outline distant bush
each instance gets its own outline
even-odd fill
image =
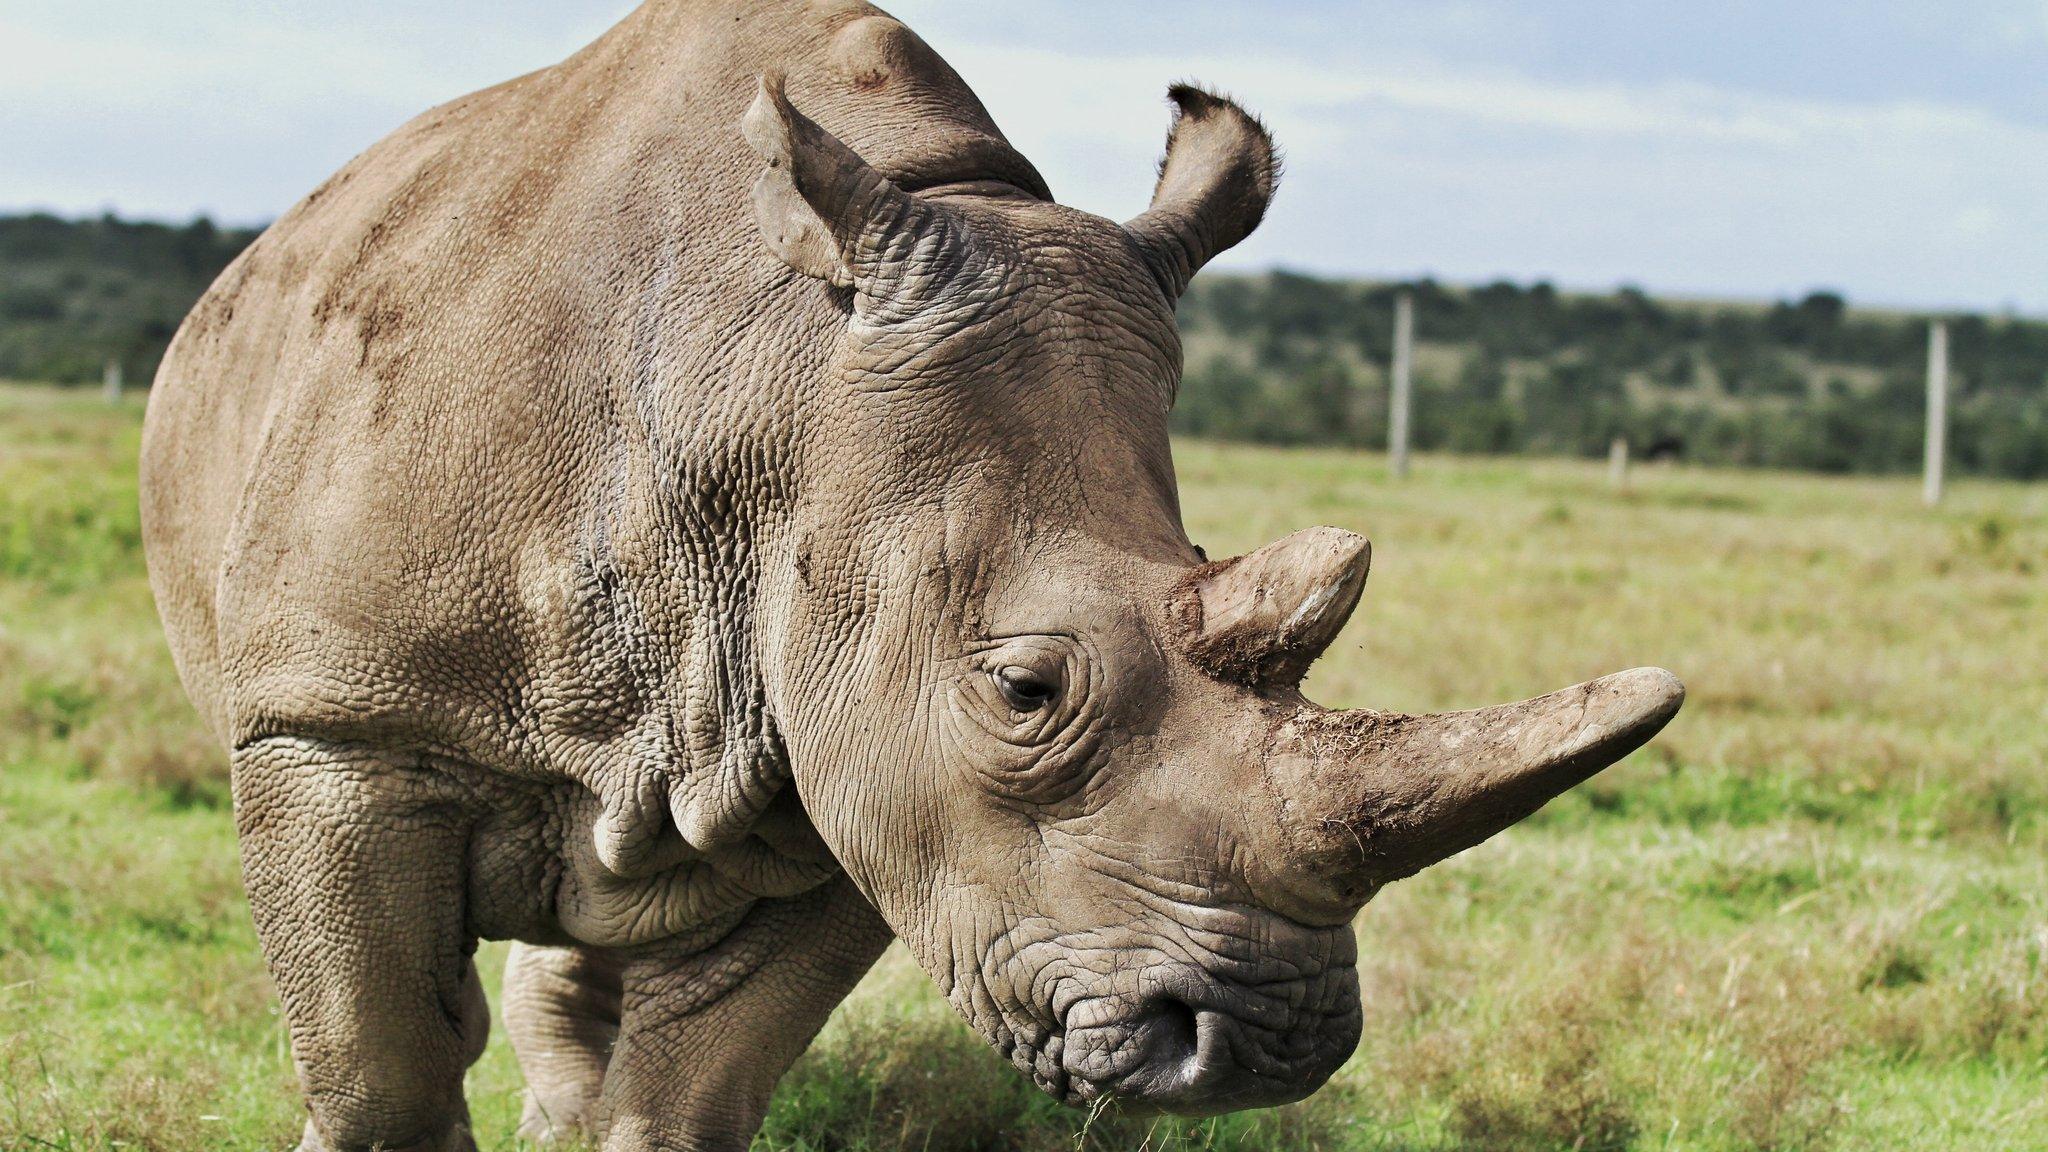
[[[146,385],[187,310],[227,264],[256,237],[252,230],[220,229],[204,218],[183,226],[123,221],[110,216],[79,222],[40,214],[0,218],[0,377],[78,384],[99,379],[108,360],[119,360],[129,381]]]

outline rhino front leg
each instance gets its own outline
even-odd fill
[[[418,766],[364,748],[277,737],[246,746],[234,756],[233,777],[243,868],[258,934],[279,994],[310,1116],[301,1152],[473,1152],[462,1082],[465,1069],[482,1053],[488,1029],[488,1010],[472,959],[475,943],[464,927],[464,900],[468,820],[449,782]]]
[[[595,1137],[605,1070],[612,1054],[620,1027],[624,964],[615,952],[587,947],[547,947],[516,943],[509,953],[503,984],[503,1018],[528,1089],[519,1135],[537,1142],[584,1140]]]
[[[638,956],[625,969],[622,1026],[603,1089],[608,1130],[604,1152],[744,1152],[765,1115],[773,1088],[892,939],[888,926],[843,875],[803,896],[758,902],[737,929],[715,947],[688,956]]]

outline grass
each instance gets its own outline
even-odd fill
[[[1594,464],[1423,459],[1410,482],[1390,484],[1378,457],[1182,444],[1179,466],[1193,535],[1220,556],[1315,522],[1355,527],[1376,539],[1376,569],[1357,620],[1309,684],[1324,702],[1414,709],[1468,706],[1526,695],[1637,663],[1673,667],[1692,687],[1688,709],[1654,746],[1500,839],[1386,892],[1359,920],[1368,1027],[1358,1055],[1323,1094],[1287,1109],[1190,1124],[1070,1114],[1041,1099],[956,1021],[900,951],[892,951],[783,1085],[758,1149],[1043,1152],[1124,1149],[1446,1152],[2048,1148],[2048,487],[1961,483],[1939,511],[1922,510],[1911,482],[1645,469],[1620,493]],[[0,387],[0,1149],[258,1149],[290,1146],[301,1122],[291,1067],[239,887],[221,763],[180,696],[142,579],[132,480],[140,403],[110,409],[90,395]],[[472,1101],[485,1147],[513,1147],[519,1074],[500,1036],[472,1075]],[[487,947],[487,983],[494,987],[503,949]]]

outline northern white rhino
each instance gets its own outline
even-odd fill
[[[1166,429],[1181,363],[1173,308],[1195,271],[1258,224],[1277,175],[1267,132],[1229,100],[1183,85],[1152,208],[1123,225],[1059,205],[955,73],[903,25],[853,0],[653,0],[561,65],[431,110],[351,163],[271,227],[205,296],[180,331],[151,396],[141,472],[152,585],[188,692],[230,754],[245,877],[310,1109],[304,1149],[469,1149],[462,1073],[483,1047],[489,1015],[471,957],[478,938],[514,940],[503,1011],[530,1086],[529,1133],[596,1137],[609,1150],[745,1148],[778,1079],[894,935],[975,1029],[1055,1097],[1200,1113],[1287,1101],[1314,1091],[1352,1051],[1361,1025],[1350,919],[1378,887],[1482,840],[1647,740],[1678,708],[1683,690],[1667,672],[1639,669],[1503,709],[1424,717],[1318,709],[1297,684],[1358,601],[1369,555],[1359,536],[1313,528],[1239,559],[1208,563],[1183,532]]]

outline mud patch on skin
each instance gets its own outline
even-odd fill
[[[1382,753],[1396,743],[1401,730],[1413,718],[1403,714],[1367,709],[1353,709],[1342,711],[1327,711],[1297,718],[1297,735],[1312,754],[1346,760]]]
[[[395,338],[400,331],[406,318],[405,308],[394,304],[378,303],[365,308],[358,317],[358,334],[360,345],[357,367],[369,367],[373,350],[378,343]],[[381,361],[376,368],[377,376],[388,381],[396,377],[398,368],[402,366],[402,357],[390,357]]]
[[[431,221],[433,209],[441,203],[446,182],[446,160],[432,156],[417,166],[392,194],[385,210],[368,222],[327,289],[315,303],[310,314],[316,325],[325,327],[352,313],[360,318],[373,311],[395,308],[385,298],[397,292],[393,286],[404,269],[386,267],[400,239],[414,230],[416,224]]]
[[[226,331],[234,319],[240,299],[250,282],[258,257],[250,254],[265,246],[260,238],[225,270],[213,288],[201,298],[187,318],[179,334],[182,340],[197,341],[217,336]]]
[[[1185,655],[1197,668],[1225,682],[1253,688],[1262,682],[1261,671],[1266,647],[1243,635],[1204,636],[1203,629],[1205,615],[1200,592],[1202,583],[1226,571],[1235,559],[1207,562],[1192,569],[1184,576],[1169,597],[1166,614],[1182,629]]]
[[[1403,825],[1409,817],[1392,791],[1361,787],[1352,776],[1352,765],[1384,761],[1398,747],[1415,718],[1406,715],[1366,709],[1329,711],[1311,708],[1274,716],[1265,756],[1267,788],[1278,810],[1292,814],[1280,823],[1293,855],[1308,874],[1319,877],[1317,900],[1339,907],[1362,908],[1385,885],[1418,869],[1391,864],[1388,846],[1378,834]]]
[[[834,66],[857,91],[872,92],[887,87],[895,74],[901,73],[934,87],[943,82],[949,70],[931,49],[906,26],[886,15],[868,15],[852,21],[834,37],[832,52]]]
[[[1225,682],[1243,685],[1265,694],[1292,692],[1346,624],[1362,595],[1370,563],[1370,545],[1361,537],[1331,527],[1305,529],[1249,554],[1200,566],[1185,575],[1170,600],[1170,612],[1185,628],[1187,653],[1196,666]]]

